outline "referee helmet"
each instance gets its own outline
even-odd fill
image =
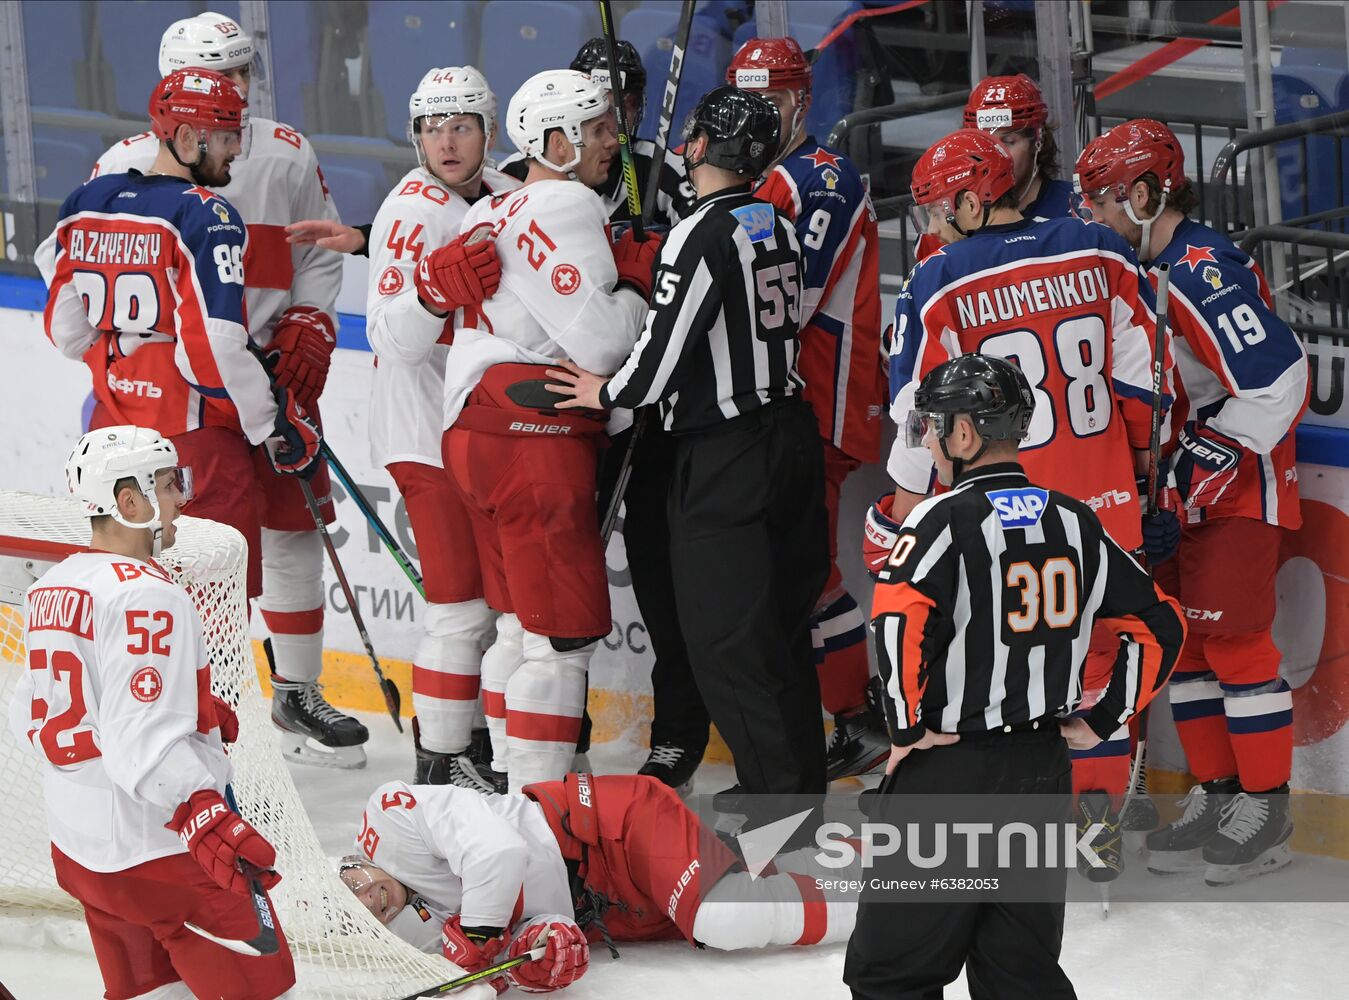
[[[720,86],[710,91],[701,98],[687,119],[682,133],[686,145],[699,134],[707,135],[708,143],[702,160],[685,162],[689,171],[704,163],[733,172],[751,180],[760,177],[776,156],[780,139],[780,121],[778,111],[772,103],[757,95],[731,86]]]
[[[1022,441],[1027,435],[1035,404],[1030,384],[1019,367],[1002,358],[970,352],[937,366],[923,378],[915,391],[913,407],[906,426],[906,443],[911,447],[920,447],[929,433],[933,433],[943,442],[954,426],[953,417],[967,413],[983,441],[1009,440]]]

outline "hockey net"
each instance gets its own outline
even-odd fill
[[[282,881],[271,893],[296,962],[299,996],[337,1000],[379,1000],[405,997],[463,974],[445,959],[415,950],[382,927],[341,883],[324,853],[273,737],[267,702],[261,694],[253,652],[247,634],[244,541],[236,530],[213,522],[187,517],[180,519],[176,544],[158,560],[192,596],[204,624],[215,692],[237,707],[241,735],[229,752],[235,769],[233,787],[242,813],[276,847]],[[42,797],[42,777],[35,757],[14,739],[7,720],[16,680],[27,664],[23,641],[23,591],[37,574],[89,541],[89,523],[72,499],[0,491],[0,788],[5,792],[0,827],[0,916],[31,928],[38,920],[46,943],[81,937],[50,925],[80,920],[79,904],[57,886],[52,865]],[[487,998],[496,995],[488,986],[476,986],[455,995]],[[25,943],[37,944],[30,932]]]

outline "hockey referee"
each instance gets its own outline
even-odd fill
[[[1060,821],[1068,820],[1071,786],[1068,748],[1090,749],[1123,725],[1156,695],[1171,673],[1185,635],[1178,603],[1157,590],[1147,573],[1110,539],[1087,504],[1030,483],[1016,460],[1035,406],[1032,391],[1020,369],[998,357],[967,353],[935,368],[919,384],[904,432],[910,447],[926,446],[948,491],[919,504],[887,541],[891,552],[874,589],[873,623],[892,747],[878,812],[887,819],[901,801],[912,814],[916,796],[937,793],[983,796],[1029,792],[1063,802]],[[843,972],[855,999],[918,1000],[937,997],[965,966],[972,996],[1015,1000],[1067,1000],[1076,994],[1058,962],[1062,940],[1067,871],[1057,868],[1051,877],[1039,876],[1039,899],[970,893],[951,901],[913,901],[864,889]],[[1120,638],[1119,653],[1106,690],[1083,717],[1064,719],[1082,701],[1082,673],[1094,623],[1100,621]]]
[[[629,359],[609,381],[583,371],[549,372],[572,399],[560,406],[629,407],[658,404],[663,425],[676,439],[668,504],[671,564],[679,620],[695,678],[712,719],[733,753],[750,825],[778,818],[760,793],[822,795],[825,789],[824,739],[808,620],[829,569],[822,454],[811,410],[801,397],[803,383],[796,370],[803,264],[793,225],[769,204],[751,197],[750,185],[773,160],[779,141],[779,114],[769,101],[732,87],[718,87],[701,98],[684,129],[686,164],[698,196],[690,214],[669,233],[662,246],[647,323]]]

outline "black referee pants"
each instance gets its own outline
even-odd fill
[[[653,412],[634,450],[629,483],[624,499],[625,513],[623,533],[632,585],[653,654],[652,680],[654,703],[650,745],[675,744],[701,756],[708,742],[710,718],[696,684],[677,609],[670,548],[669,497],[675,462],[676,438],[664,429]]]
[[[697,685],[713,721],[733,753],[739,782],[747,793],[823,795],[825,788],[824,735],[808,620],[830,569],[822,453],[812,410],[800,399],[787,399],[745,414],[711,430],[676,436],[673,478],[669,494],[670,554],[678,615]],[[753,822],[758,811],[751,802],[747,810]]]
[[[1055,871],[1037,883],[1047,889],[1038,901],[999,901],[994,894],[967,902],[899,902],[892,893],[863,890],[855,928],[847,949],[843,977],[855,1000],[942,1000],[944,987],[956,979],[964,966],[972,1000],[1076,1000],[1074,989],[1059,964],[1063,933],[1067,871]],[[902,795],[977,794],[1028,794],[1061,796],[1064,804],[1058,822],[1070,822],[1071,774],[1067,745],[1054,730],[961,738],[961,743],[911,752],[880,787],[879,819],[903,826]],[[874,879],[888,877],[880,863],[867,874]],[[1043,814],[1043,799],[1033,808]]]

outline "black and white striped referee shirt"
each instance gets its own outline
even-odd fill
[[[1178,604],[1156,589],[1148,573],[1109,537],[1092,511],[1081,501],[1032,485],[1017,463],[999,463],[968,470],[951,491],[922,501],[907,518],[875,588],[872,616],[892,742],[903,747],[919,740],[926,728],[948,733],[999,731],[1074,710],[1083,698],[1083,672],[1094,623],[1100,621],[1121,639],[1120,648],[1107,689],[1084,719],[1096,734],[1107,740],[1160,690],[1172,671],[1185,634]]]
[[[633,408],[658,402],[664,428],[677,433],[704,429],[801,391],[804,383],[796,371],[803,267],[794,226],[770,204],[752,197],[746,184],[711,194],[695,202],[691,214],[671,230],[662,246],[646,325],[630,357],[600,392],[603,406]]]

